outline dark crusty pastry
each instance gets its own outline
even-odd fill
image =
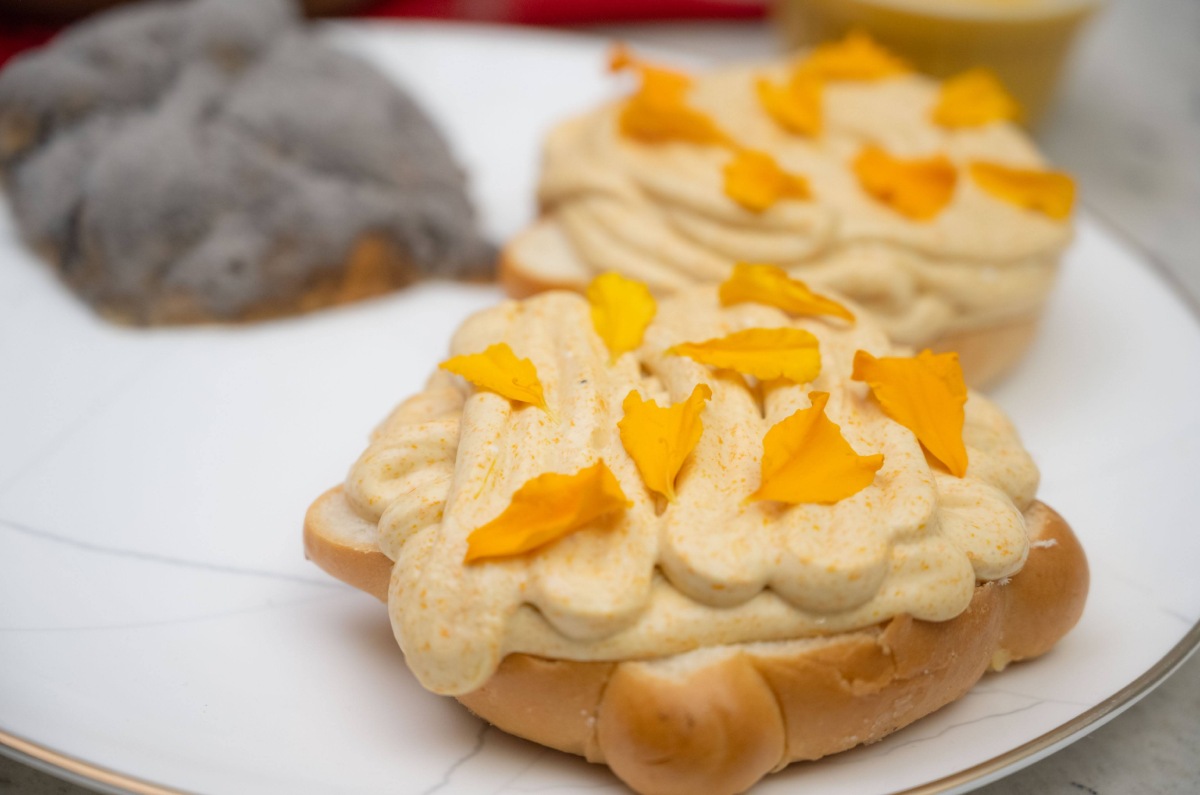
[[[48,47],[18,59],[0,74],[0,167],[22,235],[56,265],[65,281],[106,315],[134,323],[245,319],[294,312],[383,292],[423,276],[478,277],[490,272],[493,251],[480,237],[461,173],[439,133],[413,101],[362,61],[315,41],[287,0],[197,0],[146,4],[109,12],[70,29]]]

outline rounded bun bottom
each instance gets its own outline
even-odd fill
[[[1046,505],[1036,501],[1025,513],[1033,545],[1024,568],[1008,581],[979,584],[967,610],[950,621],[933,623],[900,616],[878,626],[827,637],[713,647],[659,659],[593,662],[545,659],[525,654],[510,654],[483,688],[457,698],[471,711],[509,733],[607,765],[635,791],[649,795],[743,792],[765,775],[794,761],[815,759],[882,738],[962,696],[986,671],[1047,652],[1080,618],[1088,589],[1088,569],[1083,550],[1068,525]],[[391,561],[370,546],[374,525],[356,516],[335,488],[310,507],[305,530],[308,556],[335,576],[385,600]]]

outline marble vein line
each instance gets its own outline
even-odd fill
[[[546,756],[549,749],[542,747],[530,760],[504,782],[497,789],[493,790],[493,795],[499,795],[504,792],[513,790],[512,785],[521,778]]]
[[[317,597],[272,602],[251,607],[219,611],[211,613],[149,621],[91,625],[55,626],[0,626],[0,633],[13,634],[42,634],[110,631],[149,629],[200,623],[306,605],[321,601],[325,601],[329,598],[328,594]]]
[[[1013,709],[998,712],[992,712],[952,724],[931,735],[919,736],[910,736],[902,732],[891,736],[898,739],[885,746],[876,746],[872,757],[879,758],[890,755],[897,751],[914,746],[939,739],[956,730],[979,723],[1023,713],[1045,705],[1050,702],[1040,699]],[[835,756],[828,761],[832,765],[852,764],[854,760],[846,759],[839,759]],[[922,725],[918,723],[913,727]]]
[[[486,743],[486,736],[491,728],[490,724],[481,721],[473,747],[462,756],[446,768],[440,781],[436,784],[420,793],[420,795],[429,795],[442,790],[449,785],[454,774],[458,769],[480,754],[483,750]]]
[[[86,405],[78,415],[67,423],[43,445],[33,453],[25,463],[16,469],[15,473],[0,483],[0,496],[8,492],[14,485],[58,451],[94,417],[113,404],[142,378],[156,368],[158,364],[173,354],[174,350],[165,350],[156,355],[150,355],[130,373],[102,392]]]
[[[1150,586],[1108,565],[1107,570],[1107,576],[1120,582],[1153,601],[1159,594]],[[1197,617],[1187,615],[1173,606],[1154,603],[1154,608],[1164,615],[1185,624],[1189,628],[1200,621]]]
[[[23,535],[89,552],[145,562],[224,574],[286,581],[316,587],[331,589],[341,587],[332,581],[267,570],[206,562],[102,545],[79,540],[32,527],[0,517],[0,527]]]
[[[1045,698],[1022,692],[992,687],[986,684],[986,679],[984,684],[979,684],[968,693],[968,697],[983,695],[1002,695],[1020,699],[1025,699],[1047,704],[1057,704],[1076,707],[1082,710],[1092,708],[1095,703],[1053,698]]]

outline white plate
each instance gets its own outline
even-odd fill
[[[500,298],[493,286],[426,285],[365,305],[252,327],[138,331],[96,321],[18,242],[4,213],[0,241],[0,743],[27,760],[67,770],[97,786],[143,792],[262,793],[622,791],[606,769],[491,731],[451,700],[426,694],[406,671],[379,603],[324,576],[301,557],[299,527],[308,501],[342,478],[373,425],[397,400],[417,389],[445,352],[448,335],[465,315]],[[1094,570],[1091,598],[1081,624],[1049,656],[986,679],[961,701],[878,744],[772,775],[759,792],[807,791],[835,795],[966,790],[1034,760],[1115,715],[1168,673],[1197,642],[1200,596],[1197,462],[1200,458],[1200,326],[1156,273],[1085,216],[1038,343],[1021,370],[994,395],[1014,418],[1043,470],[1042,497],[1068,517],[1085,543]],[[551,121],[591,104],[611,89],[602,72],[602,41],[508,30],[429,25],[338,27],[332,37],[408,83],[444,126],[471,172],[489,232],[502,239],[529,218],[538,140]]]

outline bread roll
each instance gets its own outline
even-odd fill
[[[547,659],[525,654],[510,654],[483,688],[457,697],[471,711],[508,733],[607,765],[635,791],[649,795],[743,792],[765,775],[794,761],[812,760],[882,738],[964,695],[985,672],[1045,653],[1077,623],[1087,597],[1089,573],[1082,547],[1062,517],[1039,501],[1025,513],[1033,546],[1023,569],[1006,583],[980,583],[968,609],[955,619],[934,624],[903,616],[864,630],[805,640],[730,645],[648,661],[586,662]],[[304,527],[305,555],[328,573],[386,602],[393,563],[373,545],[375,526],[355,515],[339,486],[325,493],[309,508]]]
[[[321,568],[383,600],[409,667],[426,689],[453,697],[503,730],[607,765],[638,793],[742,792],[773,769],[873,742],[961,696],[986,670],[1045,652],[1077,621],[1086,598],[1088,574],[1083,552],[1067,524],[1036,498],[1038,471],[999,409],[955,380],[953,356],[903,356],[869,320],[832,316],[794,316],[761,302],[722,304],[714,287],[691,288],[648,307],[633,284],[611,308],[623,319],[642,313],[641,343],[608,333],[601,289],[588,300],[573,292],[550,292],[480,311],[456,332],[445,367],[383,422],[343,483],[314,501],[305,523],[305,551]],[[696,351],[712,340],[750,340],[757,377],[740,374],[737,357],[709,366]],[[904,416],[906,386],[882,372],[892,366],[916,381],[917,411],[933,415],[938,434]],[[678,466],[662,480],[658,466],[673,455]]]

